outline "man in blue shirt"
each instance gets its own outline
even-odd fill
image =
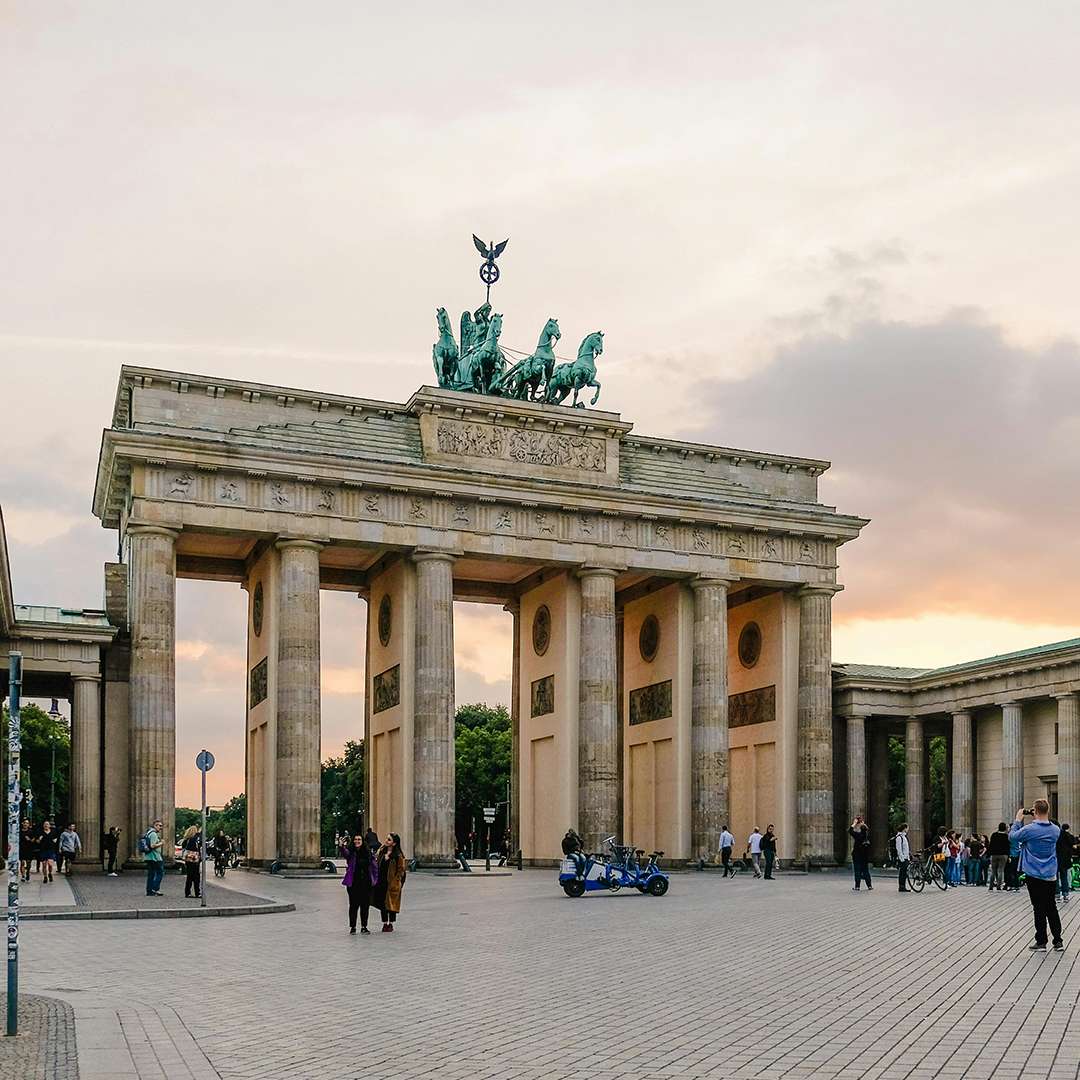
[[[1063,951],[1062,930],[1055,898],[1058,870],[1056,847],[1060,830],[1049,818],[1049,805],[1046,799],[1038,799],[1033,804],[1034,820],[1027,825],[1023,824],[1024,808],[1019,808],[1010,831],[1010,839],[1021,845],[1020,869],[1025,875],[1035,922],[1035,942],[1030,948],[1034,951],[1045,951],[1047,947],[1047,924],[1050,929],[1054,951]]]

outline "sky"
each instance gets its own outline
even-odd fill
[[[6,165],[0,172],[0,367],[5,435],[0,489],[18,601],[100,606],[102,563],[115,557],[116,539],[89,514],[101,430],[108,422],[120,364],[127,362],[401,401],[428,380],[436,306],[456,312],[483,299],[470,234],[509,242],[494,296],[508,346],[530,349],[548,316],[559,318],[567,343],[604,329],[601,407],[620,412],[639,432],[832,460],[820,488],[823,500],[873,523],[839,554],[844,591],[834,601],[834,659],[934,666],[1080,635],[1076,478],[1080,457],[1080,331],[1077,326],[1080,70],[1074,60],[1080,13],[1074,4],[669,3],[589,7],[555,2],[522,10],[505,4],[230,3],[8,3],[0,9],[0,130]],[[243,785],[244,595],[236,585],[182,581],[178,588],[178,792],[181,803],[197,797],[193,755],[206,742],[219,754],[209,801],[222,803]],[[323,756],[362,734],[363,602],[345,593],[323,593]],[[509,617],[496,608],[461,605],[457,618],[458,701],[505,701],[509,694]]]

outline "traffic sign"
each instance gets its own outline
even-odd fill
[[[215,761],[214,755],[209,750],[203,750],[196,756],[196,767],[204,773],[209,771],[214,767]]]

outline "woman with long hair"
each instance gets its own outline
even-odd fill
[[[381,913],[383,932],[392,932],[398,915],[401,909],[401,895],[406,876],[406,864],[398,834],[388,833],[376,855],[377,877],[373,898]]]
[[[357,832],[353,837],[351,846],[343,842],[339,850],[340,856],[346,860],[347,864],[342,883],[347,890],[349,899],[349,933],[355,935],[358,910],[360,915],[360,934],[369,934],[368,923],[369,913],[373,890],[378,880],[379,874],[375,859],[363,834]]]
[[[59,833],[53,829],[50,820],[45,820],[42,826],[42,830],[37,839],[38,854],[42,871],[42,882],[52,882],[56,868],[58,853]]]
[[[193,824],[186,829],[181,840],[182,856],[186,875],[185,882],[185,898],[191,898],[193,890],[195,898],[200,898],[201,842],[201,836],[198,826]]]

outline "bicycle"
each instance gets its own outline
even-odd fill
[[[942,891],[947,891],[948,887],[941,861],[935,861],[934,856],[937,852],[932,848],[916,853],[916,857],[909,861],[907,869],[907,881],[910,888],[916,892],[921,892],[928,881],[932,882]]]

